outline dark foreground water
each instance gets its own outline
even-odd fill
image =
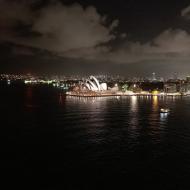
[[[165,189],[178,190],[190,189],[190,97],[177,98],[137,97],[128,97],[118,98],[114,97],[104,98],[67,98],[56,89],[45,87],[1,86],[0,95],[1,116],[0,127],[0,169],[3,176],[1,179],[7,186],[20,187],[27,189],[68,189],[73,190],[84,189]],[[167,107],[171,109],[170,115],[160,115],[159,111],[160,107]]]

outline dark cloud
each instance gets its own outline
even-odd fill
[[[100,14],[94,6],[88,6],[84,7],[80,4],[76,3],[68,5],[64,5],[60,0],[49,1],[42,6],[35,8],[34,7],[38,1],[34,0],[17,0],[13,1],[9,0],[0,0],[0,26],[1,34],[0,41],[7,41],[24,46],[21,48],[14,47],[12,53],[16,55],[20,54],[33,56],[34,51],[30,51],[29,47],[47,51],[55,56],[70,59],[76,63],[78,61],[79,65],[89,62],[89,65],[105,65],[105,63],[111,65],[125,65],[130,68],[137,67],[145,70],[147,67],[152,68],[151,64],[156,68],[155,64],[161,67],[168,66],[168,64],[173,65],[174,70],[178,69],[181,65],[189,66],[190,56],[190,34],[183,29],[172,29],[169,26],[157,36],[143,43],[137,40],[135,41],[129,39],[127,31],[119,32],[119,20],[116,19],[111,21],[107,16]],[[181,11],[181,16],[190,20],[190,6]],[[115,41],[120,42],[116,45],[113,45]]]
[[[95,7],[91,6],[84,9],[80,4],[74,4],[70,6],[65,6],[59,3],[55,3],[57,4],[50,5],[42,9],[39,17],[33,25],[32,30],[41,34],[41,36],[36,41],[31,42],[32,45],[52,51],[62,53],[66,51],[79,49],[89,48],[93,48],[97,46],[110,41],[115,38],[113,31],[118,24],[118,21],[116,20],[111,23],[111,25],[106,27],[106,18],[97,13]]]
[[[58,1],[54,1],[37,11],[32,11],[31,6],[35,1],[30,1],[28,2],[24,1],[21,3],[9,1],[1,0],[0,3],[1,7],[0,26],[3,33],[3,40],[8,40],[17,43],[30,46],[48,50],[56,53],[65,55],[65,52],[79,50],[79,52],[83,50],[88,48],[93,49],[94,52],[98,49],[96,47],[106,43],[116,38],[114,31],[118,24],[118,20],[114,20],[109,24],[107,23],[106,16],[103,16],[98,13],[95,7],[91,6],[84,8],[79,4],[73,4],[69,6],[65,6]],[[30,37],[22,36],[16,28],[19,23],[23,25],[23,27],[30,24],[30,29],[29,33],[39,35],[30,35]]]
[[[159,60],[161,59],[166,61],[175,59],[176,60],[181,60],[190,58],[190,34],[183,30],[179,29],[175,30],[169,29],[162,33],[154,39],[149,42],[142,44],[139,42],[131,42],[127,41],[120,47],[116,50],[112,52],[109,52],[109,57],[116,62],[125,63],[130,62],[128,63],[134,62],[150,60]]]
[[[189,6],[185,8],[181,11],[181,16],[187,19],[190,19],[190,6]]]
[[[32,21],[34,17],[31,7],[34,2],[33,0],[23,1],[25,0],[17,0],[13,1],[9,0],[0,0],[0,29],[1,33],[0,40],[3,41],[10,40],[14,38],[18,35],[19,35],[19,31],[17,31],[17,27],[20,25],[22,25],[24,26],[32,24]]]

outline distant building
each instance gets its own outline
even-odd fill
[[[176,81],[178,80],[178,75],[179,74],[175,73],[173,75],[173,80]]]
[[[190,94],[190,84],[187,84],[186,91],[186,93]]]
[[[190,76],[187,76],[186,78],[186,82],[189,83],[190,83]]]
[[[110,92],[118,92],[119,91],[119,87],[117,83],[111,88],[108,89],[112,91]]]
[[[154,71],[152,74],[152,81],[156,81],[156,75]]]
[[[180,85],[180,93],[188,93],[189,95],[190,91],[190,83],[184,83]]]
[[[133,84],[129,86],[128,90],[133,92],[136,93],[140,93],[142,90],[142,88],[137,84]]]
[[[177,85],[174,83],[166,83],[164,86],[164,92],[167,93],[176,93],[177,91]]]

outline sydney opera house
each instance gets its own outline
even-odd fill
[[[89,78],[82,82],[81,82],[77,85],[69,92],[67,92],[68,95],[81,96],[96,96],[101,95],[107,92],[108,88],[107,83],[100,83],[98,79],[96,77],[92,76],[89,77]]]
[[[90,76],[89,78],[81,82],[73,87],[70,91],[66,92],[66,95],[72,96],[85,97],[90,97],[105,96],[109,96],[124,95],[124,93],[120,91],[119,92],[119,87],[117,83],[112,87],[108,87],[107,83],[103,82],[102,84],[95,76]],[[131,95],[134,94],[130,91],[127,91],[126,90],[125,95]]]

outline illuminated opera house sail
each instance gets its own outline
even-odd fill
[[[99,80],[95,77],[94,76],[90,76],[89,79],[88,78],[84,84],[87,88],[88,90],[95,91],[103,91],[107,90],[107,84],[106,83],[102,83],[100,84]]]

